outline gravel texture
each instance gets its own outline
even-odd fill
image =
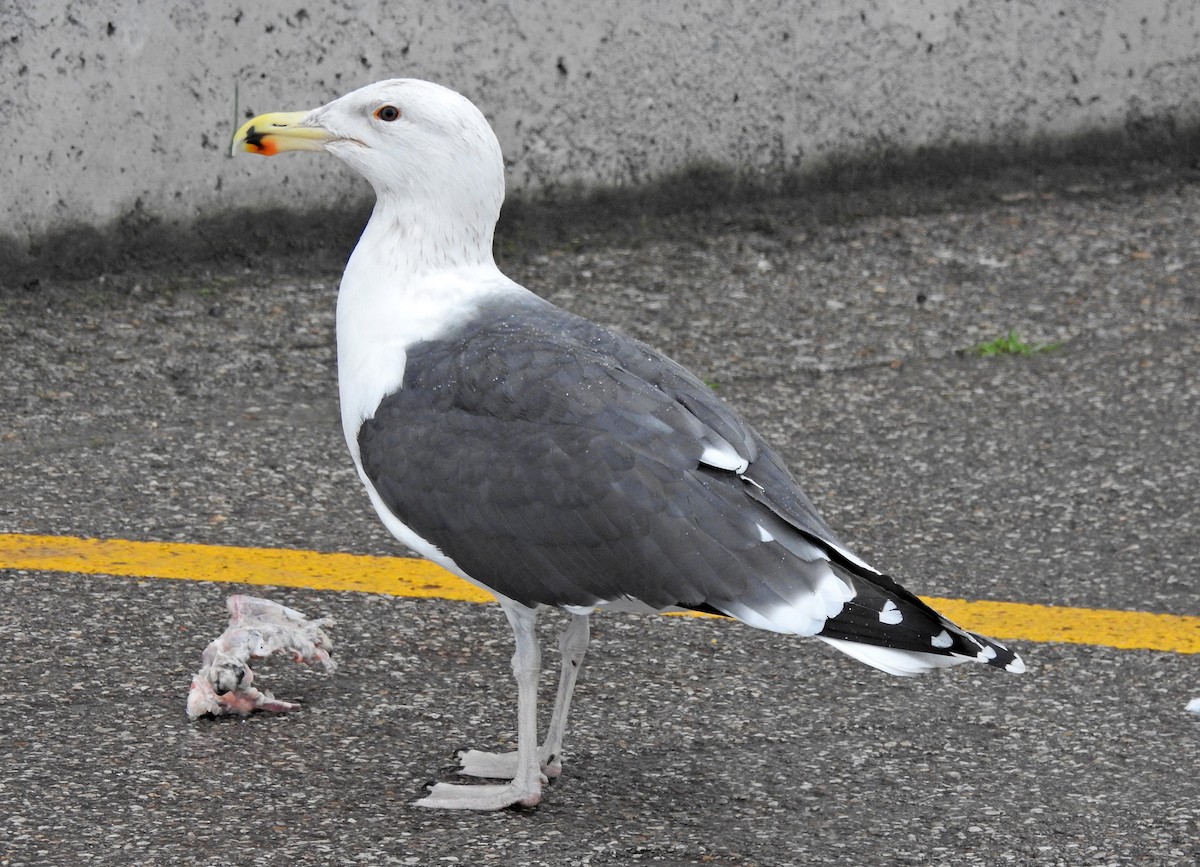
[[[0,865],[53,864],[633,864],[1185,864],[1200,858],[1200,719],[1183,711],[1198,682],[1194,657],[1065,645],[1024,645],[1030,673],[1012,678],[971,667],[915,680],[889,679],[819,646],[712,620],[601,616],[578,696],[565,771],[537,811],[455,816],[411,809],[427,780],[447,779],[455,748],[504,744],[513,738],[508,629],[494,607],[309,591],[250,590],[318,616],[332,613],[340,670],[333,678],[272,661],[261,684],[306,706],[296,715],[187,723],[185,689],[204,646],[224,628],[223,585],[8,571],[0,574]],[[862,554],[920,593],[1197,614],[1200,474],[1200,184],[1186,175],[1134,173],[1093,183],[1049,179],[967,195],[911,190],[870,213],[817,219],[810,202],[780,200],[637,221],[556,244],[504,243],[506,270],[549,299],[655,344],[698,371],[781,448],[832,525]],[[293,547],[391,554],[400,549],[377,524],[346,455],[337,418],[333,350],[334,271],[296,260],[202,275],[140,274],[1,293],[0,531]],[[985,358],[965,350],[1009,332],[1053,351]]]

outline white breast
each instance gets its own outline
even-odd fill
[[[456,328],[471,316],[481,302],[502,294],[529,294],[526,290],[502,275],[494,266],[476,266],[431,274],[398,286],[394,277],[383,278],[352,256],[342,280],[337,307],[337,346],[339,389],[343,430],[347,445],[357,465],[359,459],[357,435],[363,421],[372,417],[382,398],[402,387],[409,346],[436,338]]]
[[[345,439],[359,475],[383,524],[405,545],[469,581],[476,583],[434,544],[416,534],[388,509],[363,470],[357,436],[364,421],[373,417],[382,399],[402,387],[409,348],[420,342],[435,339],[461,325],[484,301],[502,294],[530,294],[525,289],[502,275],[493,265],[444,270],[418,278],[398,279],[394,270],[387,277],[356,249],[345,271],[339,292],[337,311],[337,350],[341,416]]]

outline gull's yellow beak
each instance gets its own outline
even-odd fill
[[[283,151],[322,151],[324,145],[335,138],[333,134],[318,125],[305,124],[305,120],[312,113],[308,111],[294,112],[278,112],[259,115],[249,120],[238,129],[232,140],[231,153],[236,153],[239,149],[271,157]]]

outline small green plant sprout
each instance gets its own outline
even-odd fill
[[[990,357],[1002,355],[1031,355],[1055,350],[1061,346],[1060,342],[1037,344],[1026,343],[1018,336],[1015,329],[1010,329],[1007,335],[999,337],[991,341],[980,344],[973,348],[974,353],[982,357]]]

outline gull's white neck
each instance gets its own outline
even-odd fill
[[[526,290],[504,276],[496,267],[491,251],[494,217],[480,219],[434,207],[422,208],[381,197],[346,267],[339,292],[337,310],[337,338],[339,385],[343,427],[349,449],[358,461],[357,432],[363,420],[372,416],[381,399],[402,385],[408,349],[414,344],[435,338],[467,322],[481,302],[501,294],[528,294]]]
[[[381,191],[373,212],[351,257],[346,271],[347,277],[355,269],[369,268],[373,273],[389,272],[409,281],[427,274],[467,267],[494,266],[492,247],[496,214],[485,212],[481,204],[461,195],[455,199],[449,191],[445,197],[416,198],[406,191],[395,193]]]

